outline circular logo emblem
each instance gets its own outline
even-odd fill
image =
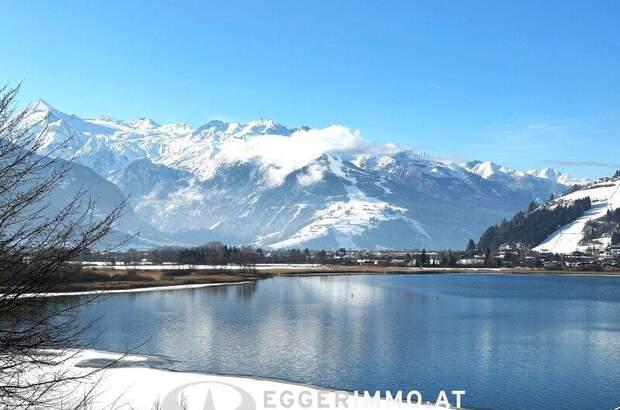
[[[190,383],[176,387],[165,396],[162,402],[162,410],[185,410],[188,404],[183,402],[184,398],[183,394],[186,389],[192,388],[192,390],[199,386],[203,386],[205,390],[206,394],[204,401],[200,407],[205,410],[256,410],[256,402],[252,396],[245,390],[233,384],[217,381],[203,381]],[[232,408],[229,402],[234,401],[235,403],[240,400],[240,404]],[[212,387],[218,391],[217,395],[213,393]],[[192,402],[192,407],[196,406]]]

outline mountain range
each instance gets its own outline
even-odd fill
[[[549,168],[517,171],[486,161],[455,162],[436,159],[396,145],[372,143],[346,127],[334,126],[321,129],[302,127],[292,129],[266,119],[246,122],[211,121],[197,128],[181,123],[161,125],[146,117],[127,122],[105,117],[86,119],[64,113],[39,100],[29,105],[25,123],[43,136],[41,154],[54,153],[73,161],[78,170],[75,179],[88,178],[94,195],[113,202],[124,195],[129,197],[131,222],[126,224],[128,233],[140,227],[146,238],[137,246],[201,243],[213,240],[271,248],[462,248],[469,238],[476,238],[488,227],[524,208],[532,201],[544,202],[552,195],[563,195],[572,184],[586,182]]]

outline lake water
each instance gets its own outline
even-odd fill
[[[435,400],[439,390],[466,390],[462,405],[471,408],[498,409],[611,409],[620,404],[620,277],[481,275],[411,275],[278,278],[263,280],[255,284],[147,293],[118,294],[84,308],[85,317],[91,319],[103,315],[97,326],[103,333],[93,347],[111,351],[121,351],[140,344],[137,352],[171,357],[178,360],[171,368],[223,374],[244,374],[351,390],[420,390],[425,398]]]

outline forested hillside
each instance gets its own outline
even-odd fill
[[[504,220],[501,224],[490,227],[481,237],[479,243],[479,250],[484,251],[487,249],[496,250],[504,243],[514,243],[519,242],[534,246],[542,242],[548,236],[560,227],[575,220],[581,216],[591,208],[591,199],[588,197],[568,203],[557,203],[552,206],[545,206],[537,207],[534,203],[530,204],[527,212],[520,211],[509,221]]]
[[[616,244],[620,243],[620,208],[613,211],[608,210],[605,216],[601,218],[589,221],[585,226],[583,239],[581,241],[582,244],[586,244],[590,241],[596,238],[600,238],[602,236],[607,235],[611,236],[611,243]]]

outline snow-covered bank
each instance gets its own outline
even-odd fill
[[[241,281],[239,282],[231,282],[196,284],[175,285],[165,286],[158,286],[122,289],[96,290],[86,291],[64,292],[36,293],[20,295],[20,297],[26,298],[33,297],[48,297],[71,296],[97,295],[104,294],[131,293],[180,290],[182,290],[217,286],[234,285],[253,283],[250,281]]]
[[[73,376],[88,375],[83,379],[62,387],[66,396],[65,401],[80,400],[84,395],[89,394],[89,409],[128,409],[143,410],[157,409],[168,410],[187,409],[296,409],[319,408],[327,409],[346,408],[403,408],[426,409],[437,408],[434,404],[438,397],[428,398],[423,396],[423,401],[432,400],[433,404],[418,405],[414,395],[410,404],[406,402],[407,392],[403,391],[404,402],[392,402],[368,396],[356,396],[350,393],[272,380],[234,376],[224,376],[172,371],[149,367],[162,362],[157,358],[142,356],[129,356],[112,366],[91,375],[94,369],[104,367],[123,356],[119,354],[90,350],[77,353],[68,351],[67,356],[73,355],[61,367]],[[36,371],[41,372],[56,370],[43,368]],[[454,402],[451,392],[447,392],[448,398]]]

